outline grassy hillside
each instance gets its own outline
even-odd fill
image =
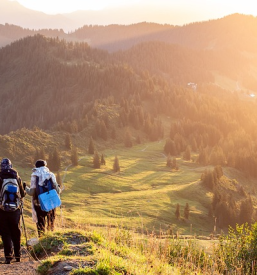
[[[61,173],[64,189],[61,196],[62,202],[62,210],[58,210],[57,224],[63,227],[78,226],[84,228],[88,225],[103,226],[121,226],[141,232],[162,231],[182,234],[207,235],[213,234],[214,218],[209,216],[209,211],[211,204],[213,193],[204,187],[200,180],[202,174],[207,168],[211,170],[211,166],[202,166],[192,161],[187,161],[177,158],[178,170],[172,170],[166,167],[166,157],[163,153],[164,141],[143,144],[127,149],[118,146],[104,151],[106,165],[98,169],[92,168],[93,155],[82,155],[78,167],[68,166],[66,171],[64,166]],[[230,168],[224,168],[224,178],[226,182],[223,189],[227,194],[235,192],[234,197],[238,194],[231,180],[244,185],[246,192],[254,190],[253,180],[247,178],[240,173]],[[26,196],[25,211],[26,221],[32,233],[35,228],[30,217],[30,198]],[[29,183],[30,175],[30,169],[18,168],[23,179]],[[114,155],[118,155],[121,171],[118,173],[113,173]],[[183,217],[185,204],[189,203],[190,211],[188,220]],[[176,205],[179,204],[181,217],[179,221],[175,216]],[[238,203],[243,196],[237,195]],[[257,203],[253,195],[254,206]]]
[[[166,158],[163,154],[163,142],[157,142],[136,146],[128,150],[120,149],[107,150],[103,153],[106,155],[106,166],[103,166],[99,169],[92,169],[92,156],[87,156],[79,162],[79,166],[68,170],[64,182],[65,188],[62,197],[65,206],[64,210],[65,216],[76,222],[82,223],[111,224],[113,225],[121,223],[128,227],[133,227],[137,229],[149,230],[162,228],[166,229],[173,224],[177,223],[174,212],[177,202],[184,206],[188,202],[191,207],[191,214],[190,222],[179,222],[179,225],[174,225],[175,229],[182,226],[182,231],[189,231],[190,223],[196,223],[198,231],[201,227],[210,229],[206,217],[209,198],[205,190],[197,192],[200,186],[199,181],[202,169],[198,170],[196,164],[179,161],[179,171],[172,171],[166,167]],[[113,173],[112,168],[115,155],[118,156],[121,169],[121,173]],[[76,201],[74,204],[74,194],[75,193]]]

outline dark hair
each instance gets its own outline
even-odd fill
[[[40,159],[35,162],[35,167],[38,168],[43,166],[47,166],[47,162],[44,160]]]
[[[1,170],[9,169],[12,168],[12,164],[10,160],[8,158],[4,158],[3,160],[2,158],[1,165]]]

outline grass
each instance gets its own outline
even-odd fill
[[[255,265],[256,253],[256,245],[257,223],[249,227],[247,225],[239,226],[234,230],[230,230],[228,236],[222,235],[219,240],[213,241],[208,241],[209,247],[205,250],[198,239],[170,238],[159,238],[162,237],[152,234],[140,234],[133,231],[121,227],[111,228],[106,227],[100,231],[99,228],[89,228],[86,230],[62,230],[51,234],[47,234],[35,248],[38,257],[42,251],[46,251],[50,254],[46,259],[42,261],[37,270],[40,274],[54,274],[63,271],[63,266],[68,265],[72,267],[72,271],[68,274],[125,275],[139,275],[150,274],[148,275],[189,274],[205,275],[212,274],[256,274],[257,269]]]
[[[165,260],[156,257],[159,252],[155,243],[149,242],[146,238],[127,230],[120,228],[110,230],[106,227],[104,233],[89,230],[83,231],[74,230],[57,232],[53,234],[46,235],[34,249],[39,257],[42,251],[47,251],[50,255],[52,246],[52,256],[48,256],[45,260],[42,261],[37,271],[41,274],[46,274],[51,269],[57,268],[58,263],[63,262],[68,262],[72,263],[73,269],[70,274],[97,274],[101,275],[108,274],[164,274],[173,274],[176,269]],[[55,246],[51,244],[60,242],[60,236],[62,236],[62,246],[59,245],[59,251],[53,252]],[[75,247],[73,239],[77,236],[83,236],[86,238],[80,238]],[[156,251],[150,253],[149,249],[155,247]]]
[[[191,161],[187,161],[177,158],[179,170],[171,170],[166,167],[166,158],[163,152],[164,141],[141,144],[128,149],[123,147],[117,147],[103,151],[107,165],[97,169],[92,169],[92,155],[83,155],[77,167],[69,167],[65,174],[65,166],[61,174],[65,179],[64,183],[65,189],[61,195],[62,209],[57,209],[57,225],[64,228],[74,227],[85,228],[89,225],[102,226],[115,226],[120,225],[141,232],[166,231],[172,229],[172,233],[209,236],[213,230],[214,220],[208,216],[208,210],[211,202],[212,194],[201,185],[200,178],[204,170],[211,167],[203,167]],[[29,238],[35,237],[35,225],[32,221],[31,214],[31,197],[25,196],[24,215]],[[240,183],[244,182],[244,187],[249,186],[249,192],[255,183],[242,176],[240,172],[235,173],[229,168],[223,168],[224,174],[230,178],[234,177]],[[27,168],[16,167],[23,180],[29,183],[31,170]],[[121,169],[120,173],[113,173],[112,168],[115,155],[118,156]],[[190,208],[189,220],[183,219],[183,210],[187,202]],[[175,216],[175,210],[178,202],[180,206],[182,219],[177,220]]]
[[[206,190],[202,189],[199,181],[203,168],[192,162],[188,162],[178,159],[179,171],[172,171],[166,167],[166,158],[163,154],[164,141],[158,142],[135,146],[130,149],[121,148],[113,150],[107,150],[104,152],[107,165],[103,166],[99,169],[92,169],[92,156],[87,156],[80,161],[79,165],[68,170],[64,182],[65,190],[61,196],[64,207],[63,211],[66,217],[75,223],[83,224],[113,225],[122,222],[124,226],[136,228],[139,230],[143,227],[150,231],[157,228],[168,229],[171,225],[176,229],[178,223],[180,228],[184,233],[189,233],[191,223],[194,229],[205,228],[211,232],[211,228],[208,220],[206,216],[207,212],[207,208],[210,202],[210,197],[206,194]],[[181,205],[181,213],[186,203],[190,204],[190,221],[186,222],[181,222],[177,221],[174,214],[177,202]],[[113,174],[112,167],[114,158],[117,153],[122,172]]]

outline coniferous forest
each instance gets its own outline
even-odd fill
[[[194,162],[204,166],[213,165],[214,170],[206,170],[200,177],[205,188],[213,192],[213,199],[210,211],[224,215],[220,219],[220,227],[232,225],[239,221],[250,221],[252,217],[245,217],[245,208],[253,209],[253,203],[242,187],[240,191],[245,200],[238,215],[230,211],[235,208],[234,199],[224,196],[221,191],[223,171],[221,167],[230,167],[242,172],[247,177],[257,178],[257,112],[255,95],[256,79],[254,74],[257,64],[255,47],[250,47],[248,43],[239,43],[235,46],[235,35],[232,29],[238,27],[237,34],[242,34],[242,28],[237,26],[239,17],[245,25],[255,25],[257,20],[249,16],[235,15],[218,20],[191,24],[181,27],[141,23],[138,33],[142,35],[142,39],[134,39],[131,34],[136,31],[134,25],[127,26],[125,34],[131,39],[128,47],[123,47],[122,39],[117,43],[104,41],[100,42],[107,47],[95,47],[79,40],[93,32],[97,41],[97,36],[104,38],[103,31],[110,31],[110,27],[92,26],[85,26],[66,37],[64,33],[56,30],[30,31],[7,25],[1,29],[12,30],[12,34],[21,33],[19,39],[5,46],[0,49],[0,156],[7,155],[26,164],[31,163],[39,157],[48,159],[52,169],[57,171],[61,168],[62,150],[72,150],[71,161],[74,165],[78,165],[78,150],[83,150],[95,156],[95,165],[99,166],[101,155],[93,149],[88,149],[88,143],[95,141],[107,146],[111,144],[123,144],[125,148],[130,148],[136,143],[165,140],[163,152],[169,159],[169,166],[178,169],[175,158],[179,156],[189,161],[194,153]],[[255,29],[250,28],[244,33],[245,41],[254,44]],[[125,26],[112,26],[112,37],[122,36],[120,30]],[[73,145],[70,138],[74,140],[78,137],[86,142]],[[230,86],[224,84],[220,79],[229,80]],[[57,140],[51,140],[49,134],[54,133]],[[193,40],[190,34],[198,35],[198,40]]]

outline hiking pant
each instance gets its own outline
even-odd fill
[[[47,216],[47,212],[43,211],[40,206],[35,206],[35,210],[37,215],[38,222],[37,223],[38,236],[41,237],[45,232],[45,217]]]
[[[21,211],[19,208],[17,211],[11,212],[0,210],[0,223],[2,239],[4,247],[4,250],[5,258],[11,260],[14,252],[14,255],[16,259],[20,259],[21,239],[20,221]]]
[[[55,209],[52,210],[48,212],[43,211],[40,206],[35,206],[35,210],[37,214],[37,218],[38,220],[37,224],[38,236],[40,237],[45,233],[46,221],[46,216],[47,218],[47,229],[53,231],[54,229],[55,213]]]
[[[55,208],[53,209],[47,213],[47,230],[49,230],[53,231],[54,230],[55,214],[56,210]]]

